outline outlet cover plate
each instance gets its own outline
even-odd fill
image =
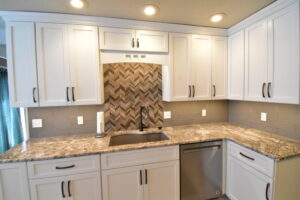
[[[32,128],[42,128],[43,127],[42,120],[43,119],[32,119]]]
[[[202,109],[202,117],[204,117],[208,114],[207,113],[206,109]]]
[[[78,116],[77,119],[77,124],[79,125],[83,125],[84,124],[83,120],[83,116]]]
[[[164,119],[171,119],[171,111],[164,111]]]
[[[267,113],[261,112],[261,121],[262,121],[266,122],[267,120]]]

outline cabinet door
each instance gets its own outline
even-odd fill
[[[137,32],[136,30],[136,40],[137,44],[136,47],[139,51],[158,52],[168,52],[168,34],[167,32],[149,31],[142,30],[138,30]]]
[[[268,35],[267,20],[263,20],[245,29],[245,72],[245,100],[256,101],[266,101],[266,88],[268,72]]]
[[[179,161],[169,161],[171,162],[166,162],[146,165],[144,166],[146,175],[145,177],[144,188],[144,200],[179,200],[180,198],[180,194],[179,171]]]
[[[65,177],[58,177],[54,178],[40,179],[30,180],[31,198],[33,200],[63,200],[68,199],[67,188],[67,183],[65,179]]]
[[[71,101],[68,101],[68,91],[70,85],[69,74],[69,65],[68,52],[69,48],[68,43],[68,30],[66,25],[60,24],[38,23],[36,26],[37,55],[38,69],[39,91],[40,101],[40,106],[54,106],[69,105]]]
[[[228,98],[234,100],[243,100],[244,98],[244,67],[245,69],[244,61],[245,51],[244,46],[245,48],[244,41],[244,31],[241,31],[229,37],[228,42],[228,94]]]
[[[190,76],[191,82],[194,88],[193,87],[192,97],[193,95],[193,100],[210,100],[211,98],[211,67],[212,69],[211,60],[211,37],[209,36],[193,35],[192,37],[190,55],[191,55],[190,72]]]
[[[141,171],[142,173],[142,167],[138,166],[134,167],[122,168],[117,169],[107,170],[102,171],[102,179],[103,199],[106,200],[118,200],[122,199],[135,200],[139,200],[143,199],[143,193],[142,176]]]
[[[38,86],[37,79],[35,47],[35,34],[34,23],[28,22],[8,22],[6,26],[7,48],[8,73],[9,85],[10,105],[13,107],[38,107],[38,96],[37,92]]]
[[[66,176],[67,190],[67,195],[69,198],[69,200],[101,200],[101,192],[100,177],[100,173],[93,173],[89,174],[80,174],[67,177]]]
[[[221,37],[214,37],[212,40],[212,84],[213,88],[212,95],[212,99],[226,99],[227,95],[227,38]]]
[[[170,69],[169,67],[170,73],[170,92],[171,100],[174,101],[181,101],[188,100],[189,98],[189,84],[190,86],[189,77],[189,54],[190,42],[189,35],[185,34],[179,34],[174,33],[170,34],[170,42],[169,40],[170,47]]]
[[[269,17],[269,49],[270,57],[269,61],[270,65],[268,73],[269,75],[268,79],[269,93],[268,95],[269,101],[280,103],[288,103],[299,104],[299,34],[299,6],[300,5],[296,4],[277,13]]]
[[[70,46],[70,60],[71,82],[72,89],[71,87],[72,104],[75,105],[102,104],[103,94],[102,96],[103,89],[100,84],[100,81],[102,84],[102,70],[100,70],[99,58],[98,37],[98,32],[96,27],[88,26],[82,26],[79,25],[75,26],[69,26]]]
[[[229,156],[227,166],[227,195],[230,199],[235,200],[261,200],[272,199],[272,179],[260,173],[254,169],[248,166],[241,161]]]
[[[29,187],[27,179],[26,163],[20,163],[18,164],[1,164],[0,167],[0,200],[30,200],[29,193]]]
[[[99,31],[100,49],[107,50],[134,50],[132,49],[136,47],[135,41],[136,43],[135,36],[135,30],[130,29],[110,28],[102,27],[98,29],[100,30]]]

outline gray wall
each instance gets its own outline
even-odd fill
[[[103,111],[104,107],[102,106],[75,106],[73,107],[60,107],[38,108],[32,108],[28,109],[30,138],[43,137],[49,137],[67,135],[71,135],[89,133],[96,133],[96,112]],[[172,111],[172,118],[164,121],[164,126],[169,126],[189,124],[194,124],[208,122],[221,122],[228,121],[228,101],[200,101],[198,102],[182,102],[164,103],[165,111]],[[32,128],[32,119],[36,119],[40,117],[43,121],[43,128]],[[77,125],[77,116],[84,116],[84,125]],[[207,117],[201,117],[201,109],[207,109]]]
[[[271,132],[280,135],[298,140],[300,140],[300,105],[275,104],[271,103],[244,102],[239,101],[229,101],[229,122],[235,124],[263,130]],[[260,116],[261,112],[267,112],[267,122],[260,121]]]

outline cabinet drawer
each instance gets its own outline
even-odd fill
[[[100,171],[100,160],[98,155],[96,156],[85,156],[73,158],[60,159],[43,161],[38,161],[28,162],[28,174],[30,179],[39,178],[51,177],[69,175],[89,172],[93,172]]]
[[[232,142],[228,142],[228,150],[229,154],[236,158],[240,160],[259,171],[270,177],[273,177],[274,161],[274,160],[258,153],[246,148]]]
[[[101,154],[101,168],[104,169],[108,169],[124,167],[131,166],[146,164],[158,162],[174,160],[178,160],[179,158],[179,148],[176,144],[176,146],[164,147],[154,148],[135,150],[131,151],[119,152],[113,153]]]

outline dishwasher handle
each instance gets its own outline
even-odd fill
[[[184,149],[183,148],[183,153],[188,153],[200,151],[205,150],[217,150],[221,148],[221,145],[212,145],[208,146],[203,146],[195,147]]]

